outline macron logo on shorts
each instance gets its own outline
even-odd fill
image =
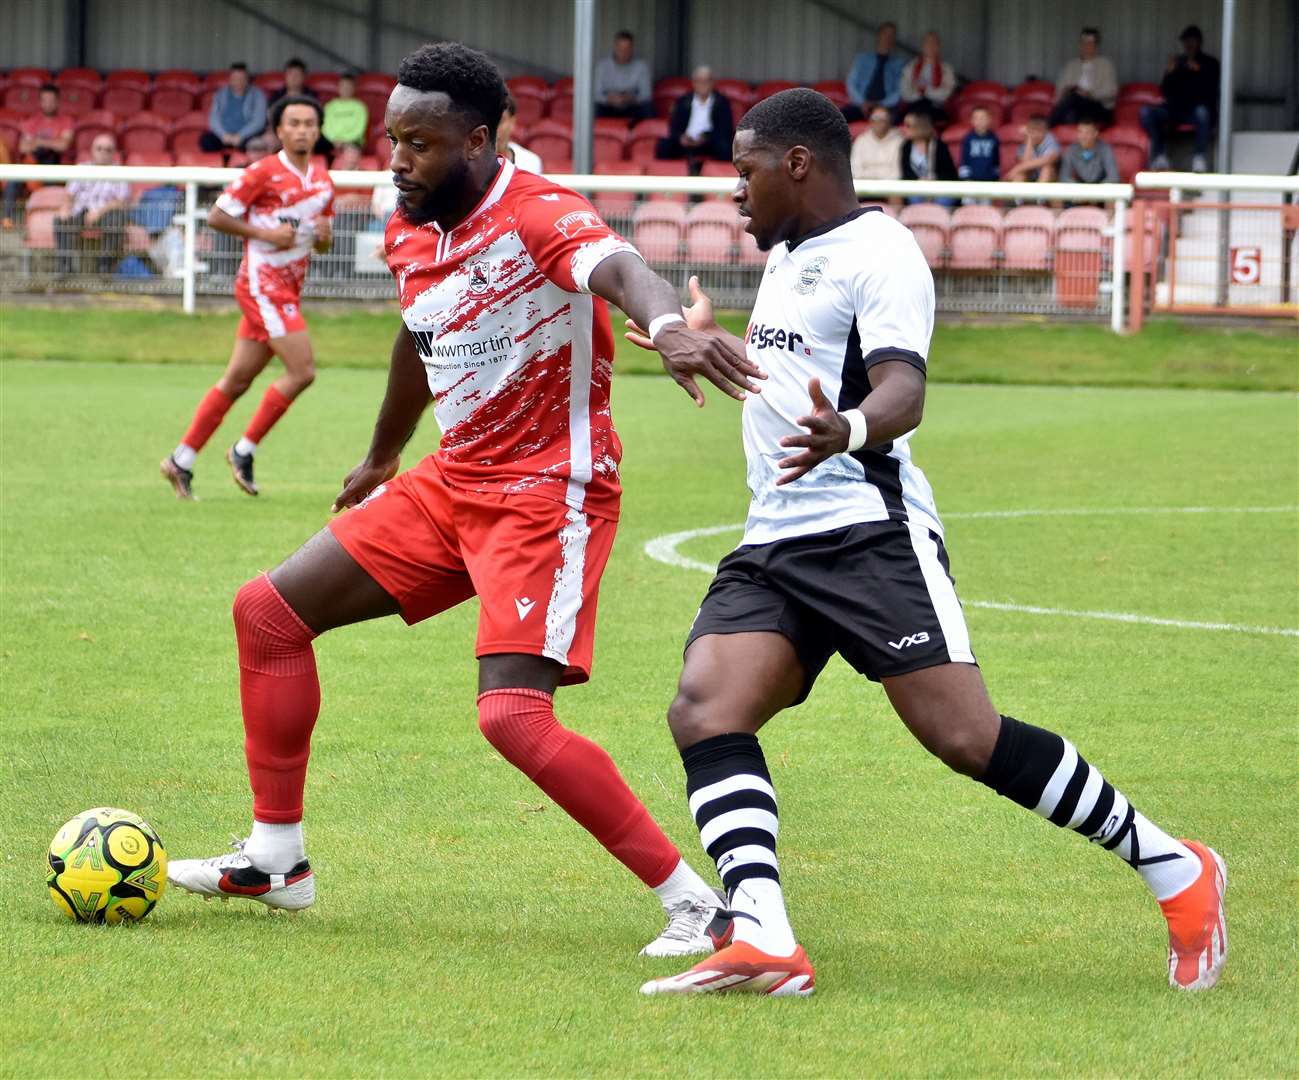
[[[520,622],[524,621],[535,605],[536,601],[530,599],[526,598],[515,598],[515,605],[519,616]]]

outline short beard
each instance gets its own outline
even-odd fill
[[[420,225],[429,223],[454,211],[463,200],[466,191],[470,184],[469,162],[461,158],[444,177],[439,187],[430,192],[417,204],[412,204],[405,193],[399,193],[398,202],[404,215],[412,224]]]

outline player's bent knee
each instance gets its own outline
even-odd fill
[[[718,711],[710,707],[710,697],[705,688],[684,679],[667,711],[668,725],[678,747],[685,748],[712,736],[726,733],[726,729],[713,719]]]
[[[991,753],[986,740],[971,727],[944,731],[936,737],[925,741],[926,748],[952,770],[963,775],[976,778],[983,775]]]

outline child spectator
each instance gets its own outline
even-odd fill
[[[891,113],[885,105],[876,105],[870,111],[870,128],[855,139],[852,146],[850,162],[852,174],[855,179],[874,180],[901,180],[901,148],[904,141],[903,133],[892,125]]]
[[[1070,60],[1060,72],[1056,85],[1056,103],[1048,120],[1051,126],[1080,122],[1086,118],[1097,120],[1103,125],[1110,123],[1118,91],[1117,75],[1113,64],[1108,58],[1098,55],[1100,33],[1095,27],[1084,27],[1080,34],[1080,56]]]
[[[47,83],[41,87],[39,94],[39,111],[22,121],[19,148],[19,159],[28,163],[47,165],[60,165],[73,142],[75,124],[73,118],[60,112],[60,91],[54,83]]]
[[[1059,144],[1048,129],[1046,117],[1040,114],[1033,114],[1022,129],[1025,139],[1018,152],[1017,161],[1004,178],[1007,182],[1053,182],[1056,178],[1061,152]]]
[[[355,96],[356,83],[354,73],[346,72],[340,76],[337,96],[324,105],[324,119],[321,137],[317,145],[316,152],[328,155],[344,145],[350,145],[359,148],[364,147],[369,120],[367,104]]]
[[[236,61],[231,66],[227,85],[214,94],[209,113],[209,128],[200,138],[200,148],[206,152],[217,152],[235,149],[245,149],[247,142],[265,129],[267,121],[267,100],[261,89],[251,84],[246,64]]]
[[[990,113],[985,107],[979,106],[974,109],[971,115],[972,130],[963,137],[961,144],[961,160],[959,175],[961,179],[973,181],[995,181],[999,179],[1000,156],[999,138],[990,128]]]
[[[621,30],[615,35],[612,55],[601,59],[596,65],[594,75],[595,116],[600,117],[621,117],[635,121],[652,117],[653,110],[649,67],[643,59],[634,57],[634,36],[629,30]]]
[[[1095,120],[1084,119],[1077,126],[1077,142],[1065,149],[1061,159],[1060,181],[1065,182],[1092,183],[1117,183],[1120,178],[1116,160],[1112,148],[1099,139],[1099,126]]]
[[[941,43],[937,32],[929,31],[922,40],[922,54],[914,61],[907,64],[903,70],[900,93],[903,111],[908,112],[924,110],[937,120],[945,119],[946,115],[943,106],[955,88],[956,77],[952,65],[942,60],[940,55]]]

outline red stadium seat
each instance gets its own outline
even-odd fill
[[[284,87],[284,76],[281,70],[259,73],[252,79],[252,83],[262,90],[268,97]]]
[[[815,84],[812,88],[827,97],[838,107],[842,109],[850,103],[845,84],[842,80],[825,80]]]
[[[572,76],[563,76],[555,80],[552,89],[552,95],[563,94],[567,94],[571,96],[573,93],[573,80]]]
[[[121,131],[119,138],[119,147],[123,153],[146,153],[161,154],[168,150],[168,132],[164,129],[151,124],[141,125],[127,123]]]
[[[702,163],[699,175],[710,178],[727,180],[733,185],[738,180],[738,176],[732,164],[728,162],[709,160]],[[727,191],[708,195],[706,199],[710,201],[722,201],[728,203],[732,203],[731,194],[732,189]]]
[[[1018,102],[1024,100],[1043,100],[1050,104],[1055,101],[1055,88],[1053,83],[1038,79],[1029,79],[1017,85],[1011,93],[1012,102]]]
[[[1005,176],[1016,162],[1019,148],[1025,140],[1019,125],[1006,124],[997,129],[997,133],[1000,145],[1000,156],[999,169],[1001,176]]]
[[[681,204],[664,202],[647,202],[638,207],[634,215],[634,235],[633,242],[647,261],[660,263],[675,261],[679,256],[686,218],[685,208]]]
[[[964,85],[961,89],[962,97],[984,98],[1004,103],[1009,99],[1009,91],[1004,84],[995,80],[975,80]]]
[[[1091,308],[1097,304],[1105,243],[1103,232],[1110,219],[1105,211],[1091,207],[1075,207],[1064,211],[1057,217],[1054,247],[1055,290],[1057,302],[1066,307]]]
[[[1049,116],[1053,105],[1050,101],[1044,102],[1039,99],[1029,98],[1016,101],[1012,105],[1005,122],[1016,125],[1021,125],[1025,123],[1034,115]]]
[[[741,221],[734,206],[714,201],[705,201],[690,209],[686,219],[686,259],[690,262],[717,265],[725,265],[731,261]]]
[[[593,122],[593,130],[597,132],[603,131],[616,133],[626,137],[632,126],[632,121],[626,118],[616,117],[594,117]]]
[[[1119,170],[1121,182],[1129,183],[1136,173],[1146,168],[1149,158],[1149,140],[1144,130],[1136,126],[1116,126],[1106,131],[1103,138],[1112,147]]]
[[[1104,247],[1103,230],[1109,225],[1109,216],[1106,211],[1093,207],[1073,207],[1061,212],[1055,223],[1055,246],[1057,250],[1076,250],[1101,251]]]
[[[1077,124],[1061,124],[1050,130],[1059,144],[1062,150],[1077,142]]]
[[[1051,210],[1040,206],[1021,206],[1010,209],[1004,217],[1002,244],[1004,255],[1004,267],[1008,269],[1031,270],[1044,270],[1048,268],[1055,227],[1055,215]]]
[[[166,131],[170,129],[173,123],[173,118],[146,110],[137,113],[125,118],[122,122],[123,126],[151,127]]]
[[[690,174],[685,160],[665,160],[653,159],[644,162],[645,174],[649,176],[674,177],[683,177]],[[688,200],[688,196],[684,193],[654,192],[648,196],[649,201],[657,202],[668,201],[684,205]]]
[[[692,81],[689,77],[681,76],[668,76],[657,80],[654,84],[653,89],[654,96],[664,95],[669,96],[674,100],[691,91],[693,87]]]
[[[74,155],[76,160],[87,159],[91,156],[91,145],[96,137],[106,133],[112,135],[117,139],[116,125],[108,125],[82,122],[76,127],[74,135]]]
[[[222,167],[224,163],[222,154],[218,152],[186,151],[176,153],[176,161],[179,166],[192,167]]]
[[[853,121],[848,124],[849,128],[850,138],[854,141],[861,135],[870,130],[870,123],[866,120]]]
[[[615,162],[625,160],[626,136],[622,133],[606,130],[596,130],[592,136],[592,156],[594,162]]]
[[[799,84],[786,80],[767,80],[758,84],[754,91],[756,100],[762,100],[784,90],[796,88]]]
[[[733,108],[734,118],[737,122],[743,114],[758,100],[756,92],[747,81],[737,79],[723,78],[716,81],[716,89],[729,99]]]
[[[517,98],[522,93],[541,97],[543,100],[549,97],[551,92],[550,84],[542,77],[534,75],[521,75],[506,80],[508,89]]]
[[[573,95],[569,90],[555,93],[550,102],[549,109],[549,119],[561,123],[567,127],[571,127],[573,111]]]
[[[904,206],[899,215],[899,221],[911,229],[929,265],[936,268],[942,265],[949,234],[950,220],[947,209],[937,204],[920,203]]]
[[[101,109],[107,110],[119,117],[127,117],[143,111],[146,100],[146,91],[127,85],[108,85],[99,101]]]
[[[84,67],[62,69],[55,80],[61,91],[73,86],[91,89],[97,92],[102,86],[104,80],[98,71],[92,68]]]
[[[218,92],[219,88],[213,89],[209,88],[201,91],[195,100],[195,109],[202,112],[206,116],[209,112],[214,98]]]
[[[185,90],[196,96],[204,87],[204,82],[194,71],[187,69],[168,69],[158,73],[154,79],[154,89],[173,88]]]
[[[544,165],[544,175],[551,176],[570,175],[574,175],[574,165],[571,159],[556,158],[552,161]]]
[[[544,168],[546,161],[563,158],[572,159],[572,136],[568,126],[552,119],[543,119],[530,130],[527,147],[542,158]]]
[[[626,154],[630,160],[647,161],[654,159],[658,140],[666,136],[669,128],[668,121],[657,118],[639,121],[632,129],[627,140]]]
[[[5,114],[0,116],[0,142],[4,143],[8,150],[10,159],[17,160],[18,146],[21,135],[20,123],[12,122],[8,116],[20,116],[20,114]]]
[[[61,88],[60,97],[60,111],[75,116],[82,116],[96,108],[97,100],[97,91],[84,85],[75,83]]]
[[[157,152],[153,153],[139,152],[131,152],[126,155],[124,163],[129,166],[156,167],[172,167],[175,163],[175,157],[169,152]]]
[[[965,135],[972,129],[966,124],[959,123],[950,125],[942,131],[941,137],[948,150],[953,162],[958,168],[961,164],[961,142]]]
[[[178,155],[183,152],[199,152],[199,138],[207,129],[207,114],[199,112],[190,112],[176,119],[170,129],[170,146],[173,153]]]
[[[327,95],[332,98],[338,95],[339,73],[335,72],[317,72],[309,75],[306,79],[306,86],[323,99]]]
[[[955,106],[954,122],[969,124],[973,110],[979,107],[987,108],[990,115],[990,126],[995,128],[1002,124],[1004,113],[1002,101],[996,98],[972,95],[968,94],[963,94]]]
[[[28,85],[37,87],[51,81],[51,74],[47,69],[34,67],[12,68],[7,75],[10,86]]]
[[[1159,85],[1152,83],[1129,83],[1121,85],[1117,100],[1119,104],[1131,103],[1142,104],[1160,104],[1163,99]]]
[[[105,89],[122,87],[135,89],[147,93],[152,85],[152,80],[146,71],[138,69],[121,69],[108,72],[105,78]]]
[[[548,94],[544,92],[539,92],[529,86],[510,91],[516,103],[517,113],[517,123],[525,127],[533,125],[545,116],[549,100]]]
[[[39,86],[24,83],[10,85],[4,93],[3,100],[3,108],[7,111],[28,115],[34,114],[39,111]]]
[[[358,97],[370,93],[382,96],[385,100],[391,93],[396,84],[396,78],[384,72],[366,72],[357,76],[356,83],[356,90]]]
[[[177,87],[164,86],[154,90],[151,96],[149,107],[152,112],[173,120],[194,110],[194,96],[189,90]]]
[[[25,220],[24,246],[32,250],[51,250],[55,249],[54,220],[57,215],[56,210],[31,211],[29,199],[28,209]]]
[[[958,269],[990,269],[996,265],[996,253],[1001,243],[1002,219],[1001,212],[991,206],[963,206],[953,212],[950,219],[949,243],[950,249],[949,266]]]
[[[612,218],[624,219],[630,216],[637,202],[636,192],[592,192],[592,201],[602,218],[608,221]],[[619,161],[596,161],[593,171],[598,175],[641,175],[644,169],[641,162],[621,160]]]
[[[32,192],[28,199],[27,206],[28,211],[47,210],[57,210],[63,207],[65,199],[65,188],[61,185],[43,185]]]

